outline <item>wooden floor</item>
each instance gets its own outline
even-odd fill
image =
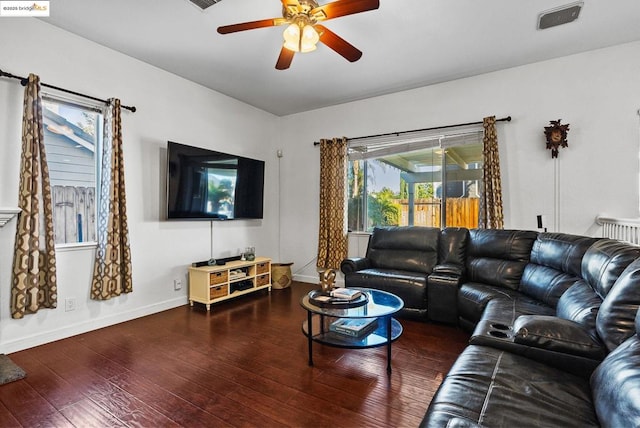
[[[414,427],[418,425],[439,383],[467,342],[468,336],[457,328],[402,320],[405,333],[393,344],[392,375],[386,376],[386,349],[348,350],[314,345],[314,367],[307,366],[307,342],[300,329],[306,313],[299,305],[300,298],[316,286],[295,282],[290,289],[260,292],[214,306],[210,314],[201,306],[185,306],[9,355],[12,360],[27,372],[26,379],[0,386],[0,427],[7,427],[112,427],[131,426],[154,427],[254,426],[259,427]]]

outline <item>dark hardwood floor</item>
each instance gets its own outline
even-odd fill
[[[260,427],[414,427],[419,424],[430,400],[448,369],[467,343],[468,335],[454,327],[401,320],[405,333],[393,344],[392,375],[386,376],[386,348],[359,350],[338,349],[314,344],[314,367],[307,366],[307,342],[300,329],[306,313],[299,305],[299,299],[316,285],[295,282],[291,288],[253,294],[219,304],[208,314],[203,306],[185,306],[12,354],[10,358],[27,372],[26,379],[0,386],[0,426],[5,427],[112,427],[132,426],[151,427],[255,426]]]

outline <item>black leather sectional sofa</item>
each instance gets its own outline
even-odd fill
[[[366,258],[346,259],[341,265],[346,286],[361,286],[389,290],[405,300],[404,316],[438,322],[455,323],[471,333],[470,343],[453,365],[430,404],[422,424],[431,427],[528,426],[640,426],[640,337],[640,317],[636,317],[640,303],[640,247],[618,241],[558,233],[541,233],[521,230],[445,229],[414,227],[376,228],[370,238]]]

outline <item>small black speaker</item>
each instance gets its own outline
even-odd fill
[[[195,267],[210,266],[225,265],[226,263],[225,259],[217,259],[211,258],[211,259],[204,261],[196,262],[192,263],[192,266]]]
[[[545,232],[547,232],[547,227],[546,222],[547,224],[547,219],[545,215],[537,215],[537,227],[538,229],[542,229]]]

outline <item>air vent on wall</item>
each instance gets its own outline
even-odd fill
[[[221,1],[222,0],[187,0],[191,3],[203,10],[204,10],[213,5]]]
[[[538,18],[538,29],[544,29],[568,23],[575,21],[578,17],[584,2],[580,1],[542,12]]]

